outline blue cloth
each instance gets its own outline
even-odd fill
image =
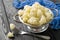
[[[50,24],[52,25],[51,28],[56,29],[60,29],[60,17],[55,17],[57,18],[54,18]]]
[[[60,10],[60,3],[56,3],[57,7],[58,5],[57,9]]]
[[[54,3],[49,0],[26,0],[23,2],[22,2],[18,0],[14,0],[13,3],[13,5],[14,7],[20,9],[18,8],[22,8],[26,5],[31,5],[35,2],[39,2],[40,4],[49,8],[57,8],[57,7]]]
[[[13,6],[18,9],[24,9],[22,8],[26,5],[30,5],[30,7],[33,3],[34,5],[34,2],[38,2],[42,5],[48,8],[53,8],[58,10],[58,16],[54,18],[50,24],[51,24],[51,28],[56,29],[60,29],[60,3],[54,4],[55,3],[49,0],[26,0],[22,2],[21,0],[14,0],[13,2]],[[56,12],[57,11],[53,10],[52,11],[54,15],[55,16],[56,16]]]

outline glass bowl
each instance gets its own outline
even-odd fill
[[[54,17],[51,19],[52,20],[47,23],[43,25],[39,26],[40,25],[33,27],[35,26],[30,25],[32,24],[24,23],[21,17],[17,14],[13,16],[13,19],[17,22],[20,22],[24,24],[25,26],[23,27],[26,27],[29,32],[38,33],[44,32],[44,31],[48,29],[49,25],[49,24],[54,18],[55,17],[58,15],[58,10],[56,9],[51,8],[47,10],[49,11],[49,12],[53,14]],[[56,12],[56,16],[54,16],[54,13],[50,10],[55,10]],[[16,19],[16,15],[17,17],[18,15],[19,21]]]

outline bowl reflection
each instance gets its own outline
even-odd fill
[[[43,32],[47,30],[49,26],[49,24],[44,25],[39,27],[33,27],[27,26],[29,32],[35,33],[39,33]]]

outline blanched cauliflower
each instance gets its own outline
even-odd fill
[[[32,17],[32,16],[36,17],[37,15],[37,9],[36,8],[32,8],[30,12],[30,16]]]
[[[38,18],[32,17],[28,20],[28,24],[29,23],[33,25],[38,25]]]
[[[10,37],[8,38],[13,37],[14,37],[13,33],[11,32],[10,31],[7,35],[7,37]]]
[[[27,13],[25,13],[20,17],[25,18],[23,17],[28,17],[29,13],[25,12]]]
[[[13,30],[15,29],[15,26],[12,22],[10,25],[10,29]]]
[[[19,16],[22,16],[24,14],[24,10],[19,10],[18,13]]]
[[[32,6],[26,5],[24,7],[23,11],[21,10],[18,12],[24,23],[30,24],[31,25],[35,25],[36,26],[45,24],[49,22],[51,22],[49,21],[53,18],[53,14],[52,14],[50,10],[49,12],[49,9],[41,5],[37,2],[35,2]],[[21,11],[21,12],[20,13],[20,11]],[[22,16],[21,17],[21,15],[22,15]]]
[[[37,17],[40,18],[42,18],[40,17],[44,14],[43,13],[39,8],[37,11]]]
[[[53,18],[53,14],[49,12],[47,12],[45,13],[47,21],[48,22]]]
[[[35,2],[32,6],[32,8],[40,9],[40,5],[41,6],[38,2]]]
[[[25,5],[24,8],[25,11],[29,13],[31,9],[31,6],[27,5]]]
[[[25,16],[22,20],[26,23],[28,20],[27,16],[26,18]]]
[[[47,22],[45,17],[46,16],[42,15],[40,21],[39,20],[40,25],[42,25],[46,23]]]

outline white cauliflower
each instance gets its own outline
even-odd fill
[[[33,25],[38,25],[38,18],[32,17],[28,20],[28,24],[29,23]]]
[[[36,17],[37,15],[37,9],[36,8],[32,8],[30,12],[30,16],[32,17],[32,16]]]
[[[41,10],[39,8],[37,12],[37,17],[40,18],[41,18],[41,17],[43,14]]]
[[[29,18],[25,17],[21,20],[23,20],[23,22],[27,23],[28,19]]]
[[[10,30],[14,30],[15,28],[15,26],[12,22],[10,25]]]
[[[47,21],[48,22],[52,20],[53,16],[53,14],[48,11],[49,12],[45,12],[46,17]]]
[[[40,4],[37,2],[35,2],[32,6],[32,8],[35,8],[40,9]]]
[[[18,13],[19,16],[22,16],[24,14],[24,10],[19,10]]]
[[[42,15],[40,21],[39,20],[40,25],[42,25],[46,23],[47,22],[45,17],[46,16]]]
[[[24,9],[19,11],[18,13],[21,17],[24,23],[28,23],[32,25],[38,25],[36,26],[41,25],[42,25],[49,22],[53,17],[53,14],[49,12],[52,12],[50,11],[49,10],[49,9],[41,5],[37,2],[35,2],[32,6],[26,5],[25,4]]]
[[[25,4],[24,9],[25,11],[29,13],[30,13],[31,7],[32,6],[26,5]]]
[[[8,38],[13,37],[14,37],[13,33],[11,32],[10,31],[7,35],[7,37],[10,37]]]

